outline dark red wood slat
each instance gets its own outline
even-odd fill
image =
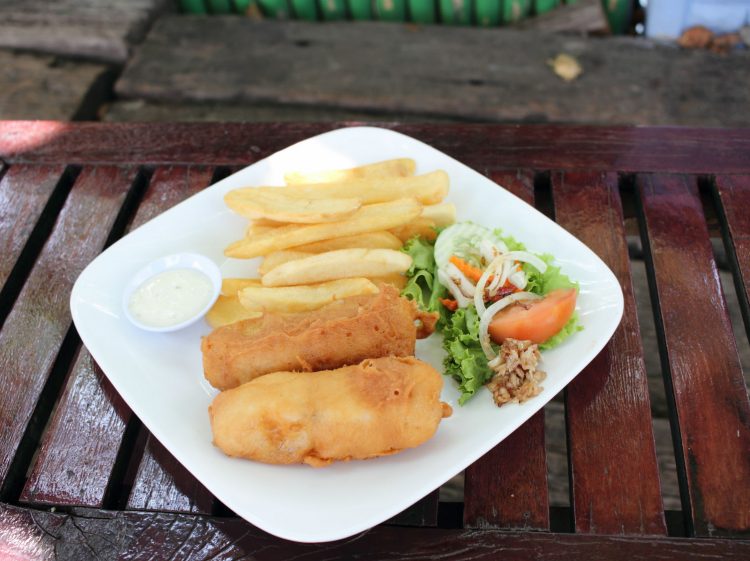
[[[77,505],[101,507],[123,434],[133,414],[106,378],[86,349],[82,348],[78,355],[58,405],[44,435],[38,455],[20,497],[21,502],[38,504]]]
[[[403,124],[383,123],[378,125],[394,129],[426,142],[475,168],[489,167],[511,169],[574,169],[600,171],[713,173],[717,170],[727,173],[750,173],[750,131],[743,129],[700,129],[657,127],[596,127],[557,125]],[[71,162],[83,163],[106,162],[118,163],[246,165],[293,143],[314,135],[343,126],[373,123],[338,123],[318,124],[238,123],[118,124],[9,121],[0,124],[0,158],[10,162]]]
[[[750,535],[750,406],[724,297],[714,259],[696,183],[684,176],[642,175],[637,179],[658,305],[656,326],[662,330],[662,341],[671,384],[666,385],[674,403],[673,429],[681,472],[683,512],[696,535]]]
[[[465,470],[463,525],[468,528],[525,528],[549,530],[549,507],[546,464],[544,422],[544,411],[540,410],[506,439],[480,459]],[[490,178],[529,204],[534,204],[534,172],[513,173],[492,173]]]
[[[192,476],[153,436],[149,435],[144,453],[127,504],[128,509],[140,510],[195,513],[200,514],[212,514],[214,499],[211,493]]]
[[[0,481],[4,480],[40,394],[50,372],[62,342],[71,325],[69,306],[69,296],[73,283],[80,272],[101,249],[111,229],[133,179],[134,170],[112,167],[90,167],[83,170],[66,201],[52,233],[48,239],[0,333],[0,384],[3,388],[0,398]]]
[[[734,251],[737,271],[740,280],[737,291],[744,308],[746,329],[750,338],[750,176],[733,176],[721,175],[716,177],[716,187],[726,223],[729,241]]]
[[[38,456],[21,495],[21,500],[30,503],[94,506],[98,507],[102,505],[125,430],[132,414],[86,350],[82,349],[74,364],[65,389],[42,441]],[[157,169],[135,216],[131,227],[136,227],[207,186],[211,178],[211,170],[204,168],[175,167]],[[165,496],[180,495],[176,491],[164,485]],[[64,477],[60,474],[60,466],[65,466]]]
[[[614,272],[622,288],[625,302],[623,318],[612,339],[602,351],[566,389],[566,411],[571,480],[571,489],[575,528],[577,532],[608,534],[666,534],[666,530],[650,411],[650,402],[632,283],[617,174],[581,173],[553,173],[552,182],[556,221],[590,247]]]
[[[43,166],[17,165],[7,170],[0,181],[0,288],[2,288],[29,238],[64,170],[64,165]],[[4,166],[0,164],[0,175]]]
[[[34,511],[0,504],[0,524],[26,539],[8,540],[6,547],[13,558],[45,558],[74,559],[81,561],[92,559],[247,559],[280,561],[286,559],[332,560],[434,559],[448,556],[452,560],[501,559],[511,561],[528,561],[542,559],[574,559],[582,561],[649,561],[656,558],[666,561],[746,560],[750,555],[750,540],[689,539],[685,538],[603,536],[579,534],[555,534],[534,532],[482,531],[393,527],[381,526],[350,539],[320,544],[303,544],[278,539],[236,518],[220,518],[176,514],[94,511],[87,509],[75,509],[69,514]]]

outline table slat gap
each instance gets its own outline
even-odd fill
[[[506,439],[480,459],[466,469],[465,476],[463,520],[465,528],[523,528],[541,530],[549,530],[550,525],[544,428],[544,411],[540,410]],[[489,178],[532,206],[535,201],[535,187],[539,174],[525,169],[510,173],[491,173]],[[489,399],[487,395],[480,395],[475,399]],[[499,224],[487,226],[503,226]]]
[[[683,507],[688,534],[702,536],[745,536],[750,534],[750,488],[745,484],[750,477],[750,406],[723,293],[695,178],[642,173],[637,178],[640,217],[646,258],[669,405]]]
[[[45,396],[50,408],[58,396],[49,393],[62,382],[73,358],[77,337],[70,318],[69,295],[76,277],[105,244],[132,183],[132,170],[127,168],[87,167],[78,176],[31,271],[0,332],[0,346],[4,351],[0,358],[0,382],[5,390],[0,395],[0,444],[0,478],[5,492],[17,492],[18,483],[25,473],[25,463],[31,459],[29,452],[19,448],[25,435],[37,438],[52,411],[43,411],[44,419],[31,417],[37,408],[40,396]]]
[[[179,512],[211,515],[214,510],[214,496],[188,472],[163,446],[154,436],[149,433],[135,479],[128,496],[125,508],[131,510]]]
[[[737,176],[719,175],[713,180],[712,191],[720,222],[723,241],[734,280],[736,293],[739,301],[748,341],[750,341],[750,175]]]
[[[133,453],[141,457],[134,444],[141,425],[115,391],[85,348],[76,362],[50,427],[44,437],[39,456],[33,467],[21,498],[30,503],[111,507],[125,503],[127,496],[123,484]],[[111,243],[124,233],[122,228],[129,230],[140,225],[207,186],[212,176],[212,169],[180,166],[153,170],[141,167],[135,172],[128,200],[123,202],[118,217],[107,241]],[[66,465],[67,478],[60,477],[59,465]]]
[[[612,338],[599,354],[566,388],[566,418],[570,467],[572,504],[576,531],[587,533],[665,535],[666,531],[650,410],[650,402],[624,226],[624,219],[617,174],[585,173],[553,173],[552,186],[556,218],[560,224],[592,249],[613,271],[623,289],[624,307],[623,319]],[[634,492],[628,484],[639,480],[638,491]]]
[[[69,166],[54,165],[32,166],[21,165],[7,168],[0,181],[0,199],[2,203],[0,210],[0,237],[3,241],[0,262],[0,329],[3,324],[26,280],[35,262],[54,226],[57,215],[60,211],[74,182],[78,170]]]

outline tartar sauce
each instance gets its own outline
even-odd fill
[[[154,327],[166,327],[179,324],[196,316],[208,303],[212,296],[212,283],[206,275],[193,269],[182,268],[164,271],[148,279],[134,291],[129,301],[128,308],[131,315],[142,324]]]

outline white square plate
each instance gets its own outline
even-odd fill
[[[279,537],[305,542],[320,542],[344,538],[371,527],[395,515],[464,469],[515,430],[574,378],[604,346],[619,323],[623,308],[622,292],[613,273],[591,250],[556,224],[485,177],[426,144],[396,132],[372,127],[339,129],[300,142],[238,172],[181,203],[119,240],[92,262],[78,278],[71,296],[72,316],[82,340],[122,397],[159,441],[220,500],[251,523]],[[212,445],[207,408],[216,392],[203,378],[199,342],[211,330],[203,321],[176,333],[157,334],[141,331],[128,323],[121,310],[121,295],[129,278],[148,261],[167,254],[186,251],[202,253],[218,262],[225,276],[253,275],[258,262],[227,259],[223,254],[224,246],[242,237],[246,221],[230,212],[223,203],[224,193],[240,186],[282,184],[284,171],[342,168],[397,157],[410,157],[416,160],[418,174],[440,168],[446,170],[451,180],[450,200],[456,204],[458,221],[471,220],[492,228],[501,227],[533,251],[552,253],[565,273],[580,283],[579,312],[583,329],[558,348],[543,354],[543,368],[548,374],[541,395],[521,405],[510,404],[498,409],[485,389],[462,407],[457,405],[458,392],[452,379],[446,378],[442,398],[454,407],[453,417],[443,420],[435,436],[423,446],[392,456],[337,464],[318,470],[304,465],[273,466],[227,457]],[[442,371],[442,352],[439,334],[418,343],[417,355]]]

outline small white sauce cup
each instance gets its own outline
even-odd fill
[[[201,254],[185,252],[159,258],[151,262],[138,271],[127,284],[122,296],[122,308],[125,316],[132,324],[141,329],[153,332],[169,332],[182,329],[194,323],[206,314],[216,301],[221,291],[222,279],[219,267],[209,258]],[[179,323],[166,326],[155,326],[142,323],[130,313],[129,305],[134,292],[144,283],[154,276],[163,272],[176,269],[189,269],[203,273],[210,280],[212,287],[211,297],[203,308],[193,316]]]

